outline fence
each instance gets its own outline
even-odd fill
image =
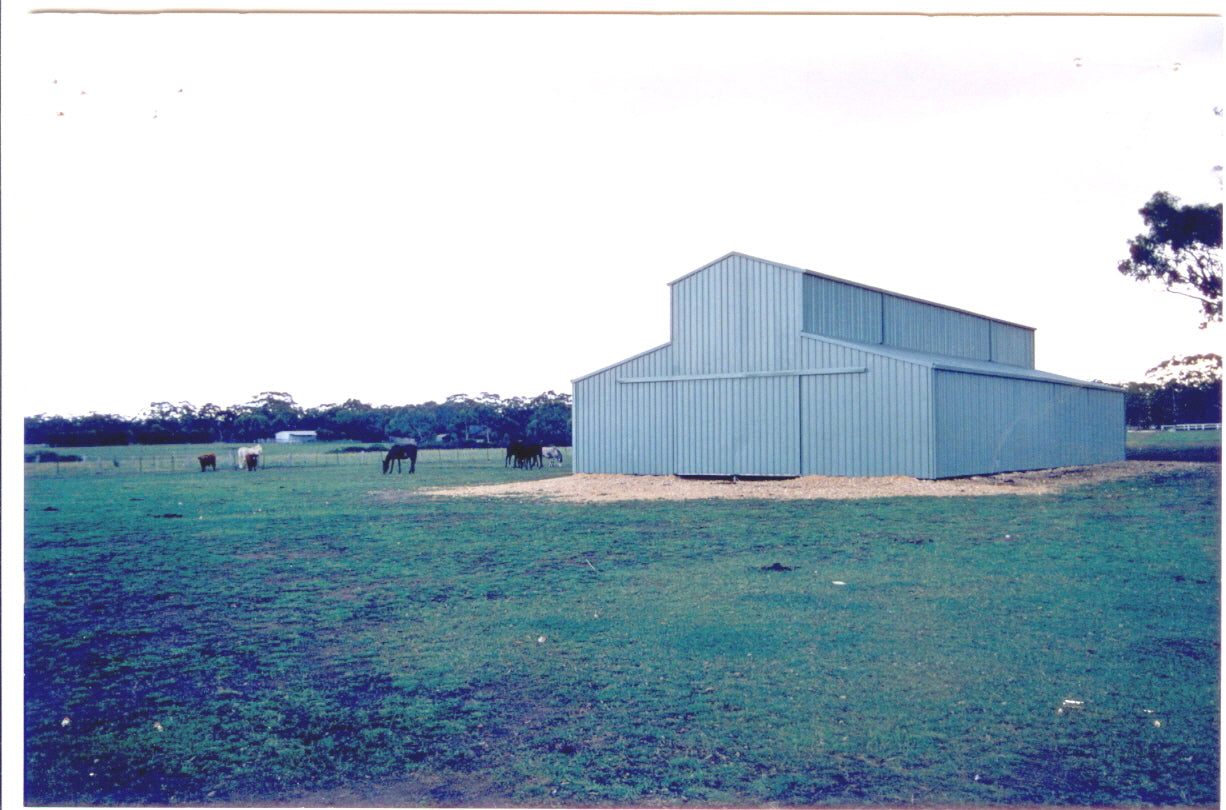
[[[1184,424],[1163,425],[1159,428],[1164,431],[1190,431],[1221,430],[1221,423],[1186,423]]]
[[[219,448],[202,445],[194,449],[180,445],[161,451],[155,446],[129,446],[110,448],[65,449],[65,453],[82,457],[81,461],[48,460],[25,462],[26,477],[66,475],[125,475],[200,472],[197,456],[213,452],[217,457],[217,468],[220,473],[234,469],[234,447]],[[386,451],[328,452],[328,445],[306,443],[265,446],[260,461],[260,468],[270,469],[296,467],[340,467],[381,466]],[[483,465],[501,463],[505,458],[505,449],[497,447],[451,449],[419,448],[418,463],[477,464]],[[569,459],[569,448],[563,448],[564,458]]]

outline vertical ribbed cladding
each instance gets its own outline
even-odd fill
[[[672,422],[671,396],[667,384],[628,385],[618,382],[619,378],[668,375],[672,373],[671,346],[665,345],[574,382],[574,471],[580,473],[671,474],[675,428]]]
[[[739,429],[734,433],[733,462],[735,470],[744,475],[764,475],[795,476],[800,474],[800,428],[798,416],[799,378],[794,376],[779,376],[742,380],[736,405]]]
[[[673,288],[673,302],[678,311],[674,321],[674,346],[677,372],[683,374],[699,374],[727,370],[729,366],[729,347],[738,348],[741,331],[738,301],[727,292],[734,286],[735,257],[730,257],[674,284]]]
[[[665,383],[649,383],[644,385],[670,390],[674,397],[674,421],[676,433],[674,472],[685,475],[737,475],[794,476],[799,474],[799,423],[797,417],[797,378],[793,375],[773,377],[724,379],[681,380]]]
[[[803,276],[802,288],[803,304],[803,331],[868,344],[879,344],[883,342],[882,310],[881,292],[809,274]]]
[[[946,477],[1110,462],[1124,459],[1122,393],[1075,385],[938,370],[936,374],[937,441],[938,449],[937,477]]]
[[[802,272],[734,254],[674,283],[672,287],[673,316],[672,323],[678,373],[696,374],[773,370],[793,367],[795,362],[795,337],[800,330]]]
[[[921,302],[887,295],[884,299],[884,344],[924,352],[949,355],[985,361],[990,359],[990,323],[987,319]]]
[[[986,361],[992,361],[1034,368],[1033,330],[951,308],[807,273],[802,277],[803,331],[839,339]]]
[[[803,364],[808,367],[842,368],[865,367],[865,372],[800,377],[801,475],[868,476],[905,475],[920,478],[932,478],[933,460],[931,441],[931,368],[828,342],[812,337],[802,340]]]
[[[721,380],[695,380],[662,384],[673,393],[675,423],[677,431],[673,471],[680,474],[721,474],[725,472],[724,466],[730,462],[729,451],[732,441],[732,425],[728,424],[729,392],[731,381]]]
[[[1034,369],[1034,330],[997,321],[991,321],[991,332],[992,361],[1000,363]]]
[[[735,253],[673,284],[673,299],[681,314],[674,321],[677,374],[718,374],[785,370],[795,368],[802,310],[801,291],[802,273]],[[798,383],[795,377],[682,381],[647,384],[675,390],[673,422],[677,429],[675,470],[685,474],[798,475],[799,429],[797,418]]]

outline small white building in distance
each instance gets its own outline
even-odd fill
[[[275,441],[278,443],[302,443],[313,442],[317,440],[317,435],[316,431],[310,430],[288,430],[286,431],[280,431],[275,434]]]

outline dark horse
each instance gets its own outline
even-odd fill
[[[529,468],[543,466],[543,450],[541,445],[515,440],[508,445],[504,466],[511,466],[513,459],[515,468]]]
[[[395,463],[397,472],[402,472],[401,464],[402,460],[410,460],[410,474],[415,473],[415,465],[418,449],[416,444],[394,444],[385,457],[383,461],[383,474],[390,473],[393,462]]]
[[[253,471],[257,470],[259,464],[260,454],[256,453],[248,453],[245,457],[246,471]]]
[[[197,456],[201,467],[201,472],[204,472],[210,468],[216,473],[216,454],[212,453]],[[117,460],[115,465],[118,466]]]

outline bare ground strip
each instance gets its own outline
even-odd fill
[[[788,479],[710,479],[644,475],[578,474],[562,477],[492,485],[446,488],[426,488],[405,492],[372,492],[372,497],[393,500],[411,496],[536,498],[585,503],[648,500],[751,499],[801,500],[854,499],[907,496],[937,496],[1040,495],[1056,493],[1081,485],[1150,475],[1193,471],[1210,465],[1203,463],[1154,461],[1125,461],[1103,464],[936,480],[924,480],[901,476],[879,477],[846,477],[810,476]]]

